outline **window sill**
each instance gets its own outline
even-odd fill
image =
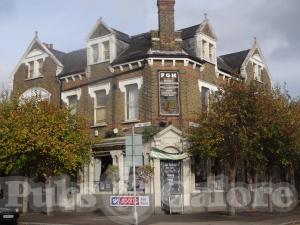
[[[90,66],[95,65],[107,62],[110,62],[110,59],[102,61],[100,61],[91,63],[91,64],[88,65]]]
[[[103,127],[107,126],[107,123],[103,122],[103,123],[96,124],[90,127],[91,128],[96,128]]]
[[[122,124],[127,124],[138,123],[141,121],[139,120],[130,120],[122,122]]]
[[[28,81],[42,78],[44,77],[41,75],[39,75],[39,76],[25,79],[25,81]]]

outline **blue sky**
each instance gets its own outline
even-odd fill
[[[54,43],[54,48],[66,52],[85,47],[85,40],[98,18],[102,17],[105,22],[110,26],[132,35],[153,29],[157,29],[157,13],[156,0],[111,0],[107,1],[101,0],[0,0],[0,32],[1,36],[0,49],[0,83],[8,84],[8,78],[33,38],[35,30],[39,32],[39,37],[43,42]],[[217,50],[219,55],[250,48],[253,42],[253,38],[257,37],[273,77],[274,84],[287,82],[287,87],[293,96],[300,96],[300,75],[298,71],[298,65],[300,65],[300,31],[296,23],[300,18],[300,1],[295,0],[176,0],[176,27],[181,28],[197,24],[203,20],[203,14],[207,13],[218,37],[218,43]]]

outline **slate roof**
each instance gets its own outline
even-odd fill
[[[194,37],[201,24],[199,24],[194,26],[188,27],[180,30],[178,30],[182,32],[182,39],[188,39]]]
[[[233,69],[228,65],[227,65],[223,59],[219,57],[218,56],[217,61],[218,69],[222,71],[230,74],[233,73]]]
[[[144,33],[139,35],[133,36],[131,38],[131,42],[129,47],[112,63],[114,64],[118,64],[126,61],[139,59],[141,57],[147,55],[147,53],[151,47],[151,34],[149,31],[148,33]]]
[[[117,38],[118,39],[127,43],[130,43],[131,41],[131,39],[129,35],[118,30],[114,29],[112,30],[115,31]]]
[[[235,71],[239,70],[241,67],[247,56],[250,51],[250,49],[249,49],[242,51],[233,53],[220,56],[220,57],[223,61],[226,64],[230,67]]]
[[[58,59],[64,66],[64,68],[60,76],[63,76],[76,73],[83,72],[85,71],[87,64],[87,50],[86,48],[78,50],[68,53],[64,53],[54,49],[49,49]]]
[[[140,59],[147,56],[148,52],[151,48],[151,32],[149,32],[129,37],[130,36],[120,31],[113,29],[115,32],[118,39],[125,42],[129,44],[129,47],[114,60],[113,65],[119,64]],[[57,58],[64,66],[64,69],[60,76],[65,76],[71,74],[83,72],[85,71],[87,64],[87,49],[86,48],[66,53],[53,49],[49,49]],[[218,69],[222,71],[230,74],[237,73],[249,53],[250,49],[246,50],[229,54],[223,55],[217,58]],[[196,33],[200,25],[200,24],[193,26],[178,30],[182,32],[182,39],[187,39],[193,37]],[[189,51],[188,49],[184,49],[188,56],[197,60],[201,60],[196,57],[194,53]],[[177,53],[172,55],[172,57],[181,56],[185,53]],[[161,53],[162,57],[165,53]]]

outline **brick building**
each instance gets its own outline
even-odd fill
[[[198,125],[195,123],[199,110],[205,110],[209,105],[209,94],[217,90],[220,83],[233,78],[243,79],[247,81],[254,80],[260,83],[271,84],[271,78],[260,48],[255,40],[250,49],[217,57],[217,37],[211,24],[207,17],[200,24],[175,31],[174,9],[176,0],[157,0],[159,29],[132,36],[109,27],[100,18],[87,36],[85,48],[67,53],[54,49],[53,45],[42,43],[36,35],[15,70],[13,80],[14,91],[20,94],[20,98],[29,97],[38,93],[44,98],[59,104],[66,104],[71,108],[73,113],[81,113],[89,118],[91,134],[96,139],[93,146],[94,160],[83,169],[83,182],[80,188],[81,194],[94,194],[98,195],[131,193],[132,189],[132,167],[126,165],[125,136],[130,134],[132,126],[137,123],[150,123],[152,130],[158,130],[152,135],[148,133],[148,140],[143,142],[143,150],[142,164],[154,166],[154,178],[146,184],[139,180],[137,185],[139,192],[152,195],[157,211],[164,207],[164,201],[169,195],[163,187],[163,183],[180,181],[183,185],[176,190],[182,194],[185,211],[191,211],[191,196],[200,192],[200,182],[206,179],[204,163],[200,179],[192,168],[192,158],[187,155],[185,134],[189,128]],[[119,182],[104,179],[105,172],[110,165],[118,166]],[[170,167],[177,169],[170,174],[175,178],[171,181],[165,171]],[[136,128],[136,132],[145,135],[145,128]]]

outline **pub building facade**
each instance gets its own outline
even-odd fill
[[[43,98],[60,105],[67,105],[73,113],[81,113],[90,119],[90,133],[94,138],[93,151],[94,155],[89,165],[85,166],[81,174],[80,193],[84,195],[92,194],[97,196],[133,194],[132,167],[127,167],[125,136],[131,134],[132,126],[138,123],[145,123],[152,126],[135,128],[136,133],[144,135],[142,146],[142,163],[138,167],[149,165],[154,168],[153,176],[149,182],[136,181],[138,193],[151,196],[156,212],[162,211],[171,191],[165,190],[165,183],[182,183],[174,190],[182,196],[184,213],[200,209],[193,207],[192,201],[201,193],[202,183],[207,181],[209,162],[202,160],[196,160],[187,154],[187,146],[186,135],[189,129],[196,126],[197,116],[201,110],[206,110],[209,106],[209,95],[217,90],[220,83],[233,79],[242,79],[248,82],[252,80],[265,84],[271,84],[270,73],[256,39],[250,49],[217,57],[217,37],[209,20],[206,16],[200,24],[175,31],[174,9],[176,0],[157,0],[159,29],[132,36],[110,27],[100,18],[87,36],[85,48],[66,53],[55,49],[53,45],[40,42],[37,33],[13,72],[13,88],[16,93],[20,93],[20,98],[26,98],[38,94]],[[108,179],[106,175],[110,166],[117,168],[118,180]],[[222,193],[223,187],[216,180],[212,188],[217,192]]]

